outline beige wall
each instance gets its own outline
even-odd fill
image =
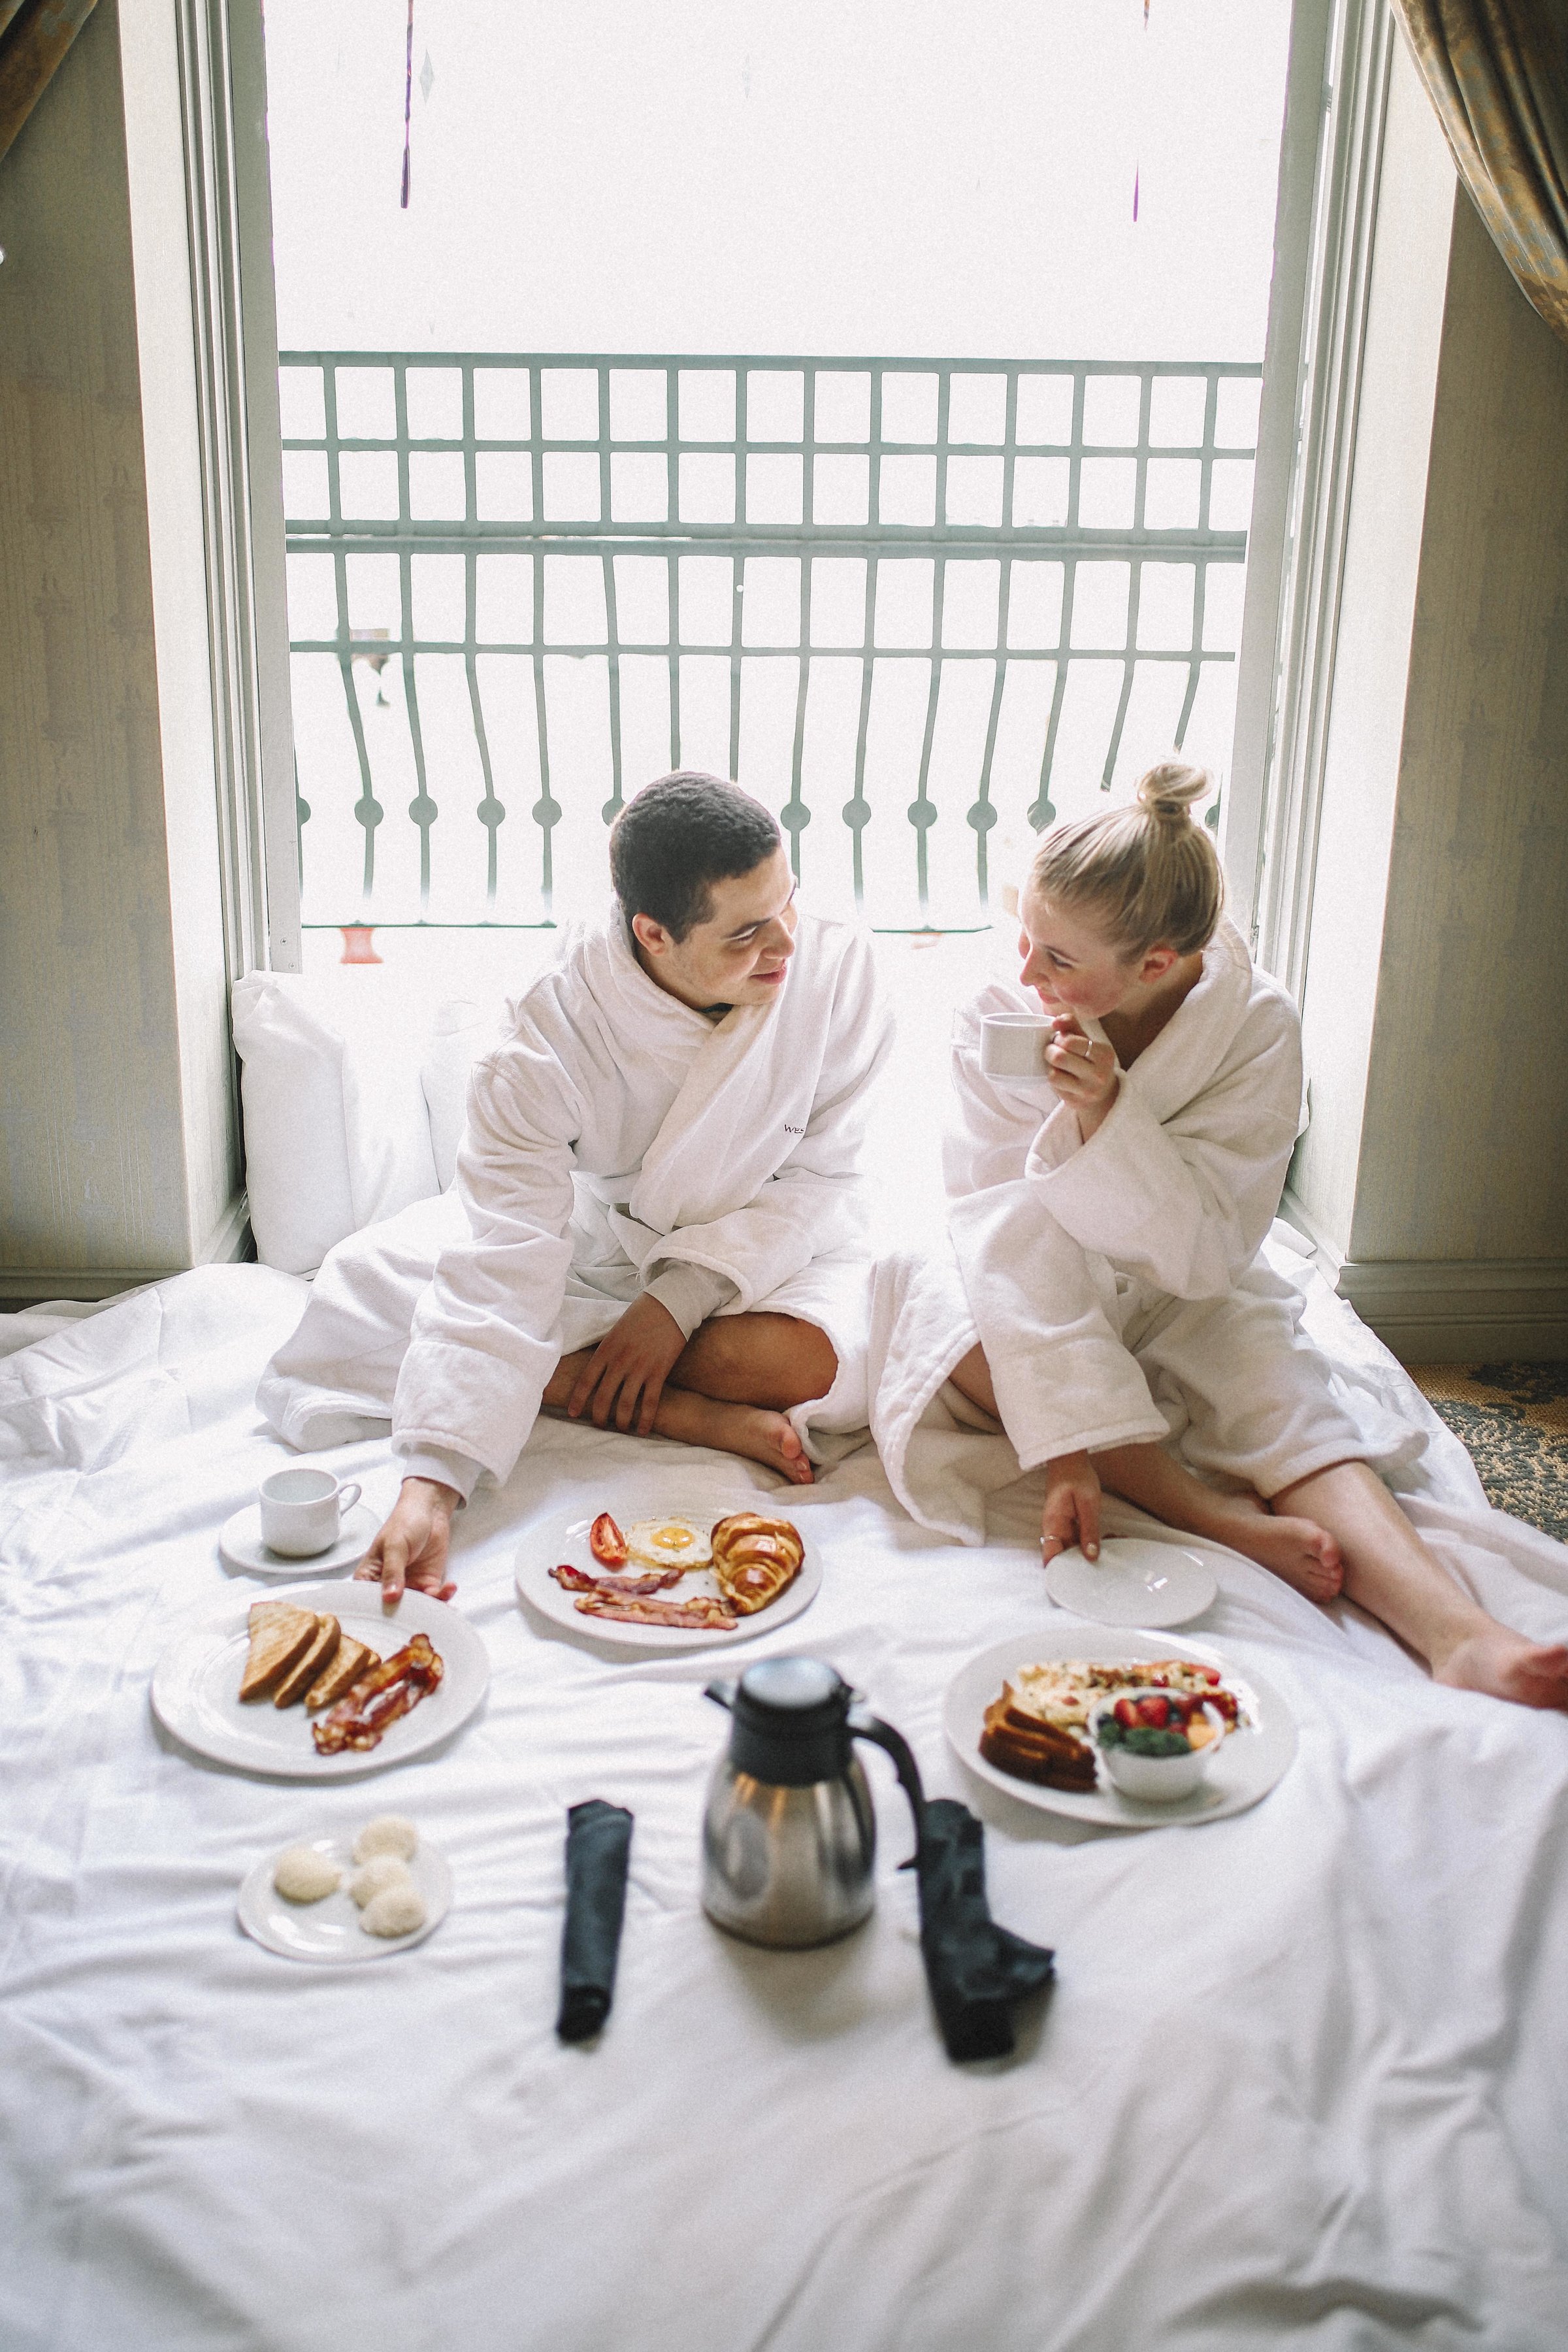
[[[113,0],[101,1],[0,171],[0,1295],[106,1289],[232,1247],[238,1185],[224,1011],[223,941],[206,659],[201,503],[186,294],[181,148],[172,14],[162,0],[142,0],[126,21],[127,73],[139,84],[139,149],[128,162],[119,15]]]
[[[1304,1010],[1314,1120],[1291,1174],[1295,1202],[1341,1271],[1341,1287],[1407,1357],[1568,1353],[1568,998],[1561,956],[1568,933],[1568,353],[1523,299],[1455,178],[1436,121],[1402,47],[1391,90]]]

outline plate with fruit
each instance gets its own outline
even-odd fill
[[[1237,1666],[1213,1647],[1148,1633],[1054,1643],[1037,1629],[992,1646],[968,1661],[948,1686],[943,1724],[951,1745],[969,1770],[1021,1802],[1091,1823],[1123,1828],[1203,1824],[1243,1811],[1268,1794],[1289,1767],[1298,1746],[1295,1720],[1282,1695],[1254,1669]]]

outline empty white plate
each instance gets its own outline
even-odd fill
[[[1199,1558],[1172,1544],[1131,1538],[1103,1538],[1099,1559],[1091,1561],[1076,1546],[1058,1555],[1045,1570],[1047,1590],[1056,1604],[1086,1620],[1105,1624],[1159,1629],[1184,1624],[1202,1615],[1215,1600],[1218,1580]]]

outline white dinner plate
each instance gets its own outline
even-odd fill
[[[240,1925],[253,1939],[282,1957],[316,1963],[359,1962],[394,1956],[425,1940],[444,1919],[451,1902],[451,1874],[444,1856],[422,1841],[408,1866],[426,1907],[424,1925],[405,1936],[387,1939],[366,1933],[360,1926],[361,1913],[347,1887],[354,1868],[351,1838],[322,1836],[289,1842],[306,1844],[331,1859],[344,1874],[336,1892],[310,1905],[289,1902],[278,1893],[272,1882],[278,1853],[267,1855],[255,1864],[241,1885],[237,1907]]]
[[[1076,1545],[1056,1556],[1045,1570],[1046,1589],[1057,1605],[1093,1622],[1117,1626],[1165,1628],[1184,1624],[1202,1615],[1213,1603],[1218,1588],[1215,1574],[1194,1555],[1170,1544],[1141,1538],[1103,1538],[1099,1559],[1090,1561]]]
[[[267,1597],[335,1614],[345,1630],[385,1657],[420,1631],[428,1635],[446,1669],[437,1689],[392,1725],[376,1748],[322,1756],[316,1751],[303,1705],[279,1709],[268,1697],[243,1704],[237,1696],[248,1647],[248,1611],[254,1596],[236,1596],[181,1633],[155,1667],[151,1694],[153,1711],[167,1729],[195,1752],[258,1774],[298,1780],[336,1780],[378,1771],[426,1752],[455,1732],[479,1706],[489,1683],[489,1661],[482,1639],[456,1610],[420,1592],[406,1590],[395,1612],[384,1610],[379,1583],[351,1580],[330,1584],[312,1583],[286,1588]]]
[[[775,1602],[754,1614],[738,1617],[734,1631],[641,1624],[585,1615],[575,1609],[576,1595],[553,1581],[549,1570],[557,1564],[569,1565],[596,1575],[637,1573],[634,1566],[612,1571],[595,1559],[587,1540],[597,1510],[579,1511],[529,1531],[519,1551],[515,1579],[520,1596],[531,1610],[558,1628],[594,1643],[651,1653],[731,1647],[791,1622],[809,1606],[823,1581],[821,1558],[802,1520],[754,1494],[716,1507],[710,1503],[697,1510],[677,1503],[662,1507],[650,1493],[646,1508],[635,1511],[611,1507],[623,1530],[631,1517],[681,1517],[705,1531],[733,1511],[758,1511],[763,1516],[787,1519],[798,1530],[805,1551],[799,1574]],[[651,1597],[670,1601],[720,1595],[720,1587],[711,1569],[688,1570],[678,1584]]]
[[[218,1540],[220,1555],[229,1568],[244,1572],[292,1580],[334,1573],[357,1566],[384,1517],[362,1501],[356,1503],[342,1516],[339,1538],[326,1551],[302,1559],[272,1551],[262,1540],[259,1503],[252,1503],[233,1515],[221,1530]]]
[[[1021,1803],[1097,1825],[1141,1829],[1173,1824],[1201,1825],[1247,1810],[1273,1789],[1293,1760],[1298,1739],[1294,1717],[1283,1696],[1255,1670],[1235,1671],[1219,1651],[1207,1643],[1176,1643],[1155,1632],[1054,1639],[1047,1629],[1016,1634],[970,1659],[950,1683],[944,1701],[944,1728],[953,1751],[972,1772]],[[1004,1682],[1026,1664],[1059,1659],[1131,1666],[1176,1656],[1219,1668],[1250,1719],[1247,1727],[1227,1735],[1207,1776],[1192,1796],[1169,1804],[1134,1801],[1103,1782],[1092,1793],[1054,1789],[1015,1778],[988,1762],[978,1751],[985,1708],[1000,1696]]]

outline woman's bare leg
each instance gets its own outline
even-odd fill
[[[1103,1486],[1176,1529],[1216,1541],[1258,1561],[1316,1602],[1333,1599],[1341,1588],[1342,1573],[1338,1547],[1331,1534],[1306,1518],[1273,1516],[1258,1496],[1229,1496],[1211,1489],[1155,1443],[1106,1449],[1089,1457]],[[993,1414],[996,1412],[994,1391],[984,1349],[976,1345],[949,1376],[965,1397]]]
[[[1381,1621],[1428,1663],[1436,1680],[1539,1707],[1568,1709],[1568,1644],[1537,1644],[1497,1622],[1458,1586],[1430,1552],[1368,1464],[1354,1461],[1331,1466],[1298,1482],[1272,1501],[1310,1516],[1335,1536],[1343,1559],[1345,1595]]]
[[[1104,1486],[1178,1530],[1217,1542],[1255,1560],[1316,1603],[1337,1597],[1344,1580],[1340,1548],[1332,1533],[1308,1516],[1279,1516],[1253,1493],[1229,1494],[1211,1488],[1156,1443],[1123,1445],[1090,1456]]]
[[[825,1333],[798,1318],[770,1313],[719,1318],[698,1328],[669,1375],[654,1418],[653,1434],[756,1460],[798,1486],[813,1482],[812,1465],[786,1413],[788,1407],[826,1394],[837,1375],[837,1359]],[[581,1371],[595,1351],[585,1349],[561,1359],[543,1394],[542,1408],[553,1415],[563,1415]]]

